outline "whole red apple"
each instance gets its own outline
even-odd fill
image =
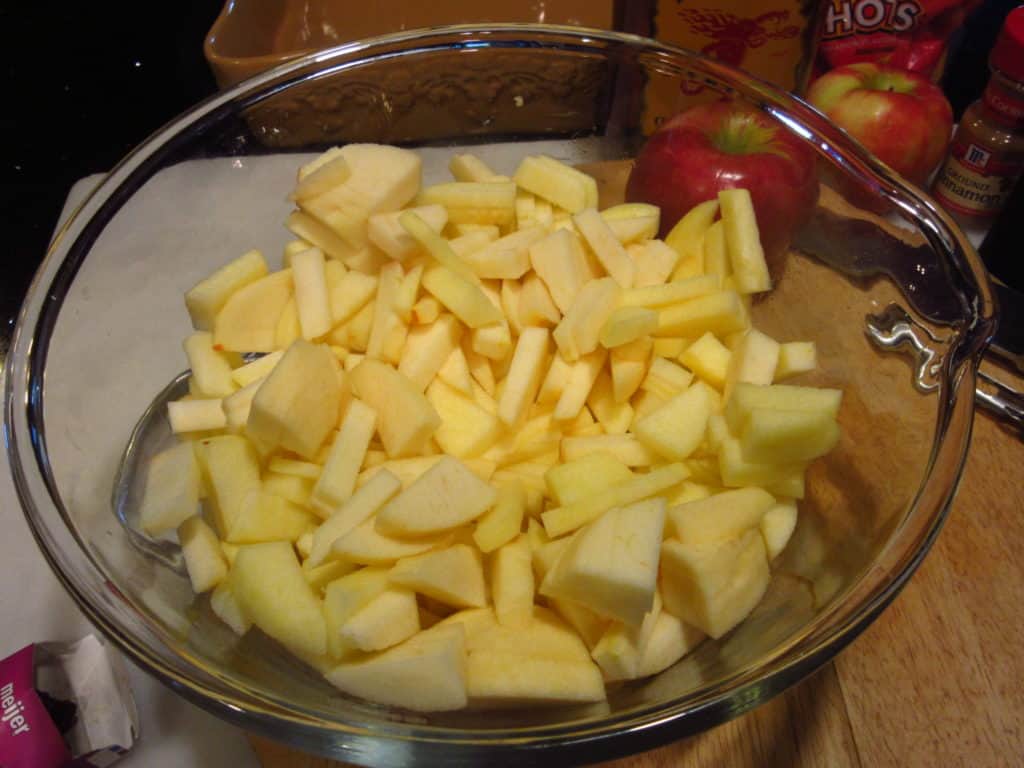
[[[819,77],[810,87],[806,96],[807,100],[862,143],[871,152],[910,181],[923,186],[943,159],[950,140],[952,125],[952,110],[941,89],[925,78],[910,71],[874,63],[864,62],[839,67]]]
[[[751,195],[763,245],[771,267],[777,265],[789,244],[794,231],[807,220],[816,203],[819,189],[813,150],[769,116],[739,102],[720,101],[696,106],[674,117],[649,138],[639,154],[627,184],[626,200],[653,204],[661,207],[662,237],[695,205],[716,197],[721,189],[746,188]]]

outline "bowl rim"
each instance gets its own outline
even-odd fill
[[[807,104],[747,74],[702,57],[699,53],[639,36],[603,30],[531,24],[435,26],[353,42],[306,55],[258,75],[209,98],[165,124],[117,164],[60,228],[31,284],[18,318],[6,370],[4,425],[7,456],[19,500],[36,541],[55,574],[88,618],[136,663],[192,701],[227,720],[273,738],[281,738],[281,724],[294,728],[288,739],[300,747],[354,762],[407,763],[411,756],[428,760],[453,759],[466,762],[538,759],[537,750],[543,747],[547,759],[602,760],[656,746],[737,716],[806,676],[848,644],[892,601],[926,555],[944,523],[963,467],[970,438],[975,372],[995,325],[995,306],[982,262],[952,220],[923,192],[902,179]],[[100,231],[124,201],[118,199],[130,181],[159,167],[159,160],[186,131],[214,122],[227,106],[285,88],[314,66],[321,74],[394,46],[439,47],[494,46],[525,35],[533,42],[620,45],[680,57],[698,70],[739,86],[742,93],[798,133],[808,122],[815,126],[814,147],[867,181],[919,223],[932,245],[949,257],[967,297],[964,318],[944,358],[934,445],[917,495],[906,513],[926,503],[930,511],[920,530],[908,531],[917,546],[899,556],[889,551],[890,567],[879,586],[856,595],[855,610],[850,607],[856,584],[808,627],[775,649],[755,668],[741,670],[699,696],[636,708],[615,716],[542,727],[472,731],[461,739],[455,729],[374,722],[371,727],[356,727],[289,710],[285,702],[226,684],[172,644],[160,629],[149,629],[198,674],[188,678],[163,661],[138,638],[124,632],[69,575],[55,536],[75,544],[101,577],[105,574],[79,537],[62,503],[48,462],[42,418],[46,349],[59,306],[51,306],[51,291],[60,295],[72,282],[79,263],[68,262],[75,245],[93,231]],[[64,530],[45,522],[42,508],[61,519]],[[886,548],[892,551],[897,529]]]

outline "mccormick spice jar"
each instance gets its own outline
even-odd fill
[[[991,76],[982,97],[967,108],[957,129],[950,153],[937,178],[933,192],[934,196],[960,223],[968,228],[986,223],[1003,208],[1024,168],[1024,7],[1019,7],[1009,13],[989,58]]]

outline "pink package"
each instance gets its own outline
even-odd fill
[[[102,768],[113,763],[130,749],[138,735],[137,713],[121,662],[95,637],[90,635],[73,644],[45,643],[29,645],[0,662],[0,765],[4,768]]]

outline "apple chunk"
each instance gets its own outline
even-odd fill
[[[490,508],[496,500],[497,493],[494,488],[481,480],[460,461],[450,456],[443,456],[439,461],[380,511],[376,518],[376,528],[385,535],[416,537],[447,531],[474,520]]]
[[[483,568],[480,552],[464,543],[451,547],[399,560],[390,572],[390,579],[394,583],[457,608],[485,606],[487,601]]]
[[[196,513],[198,508],[200,485],[200,474],[193,447],[190,442],[182,442],[154,456],[148,465],[142,502],[140,506],[140,528],[151,535],[158,535],[175,528]]]
[[[349,374],[354,393],[377,413],[377,428],[385,450],[390,458],[395,458],[419,454],[441,422],[437,412],[415,384],[386,363],[366,358]]]
[[[660,497],[612,509],[577,533],[544,579],[539,592],[546,596],[566,599],[581,603],[600,615],[621,621],[630,626],[639,626],[654,603],[659,557],[665,520],[665,501]]]

